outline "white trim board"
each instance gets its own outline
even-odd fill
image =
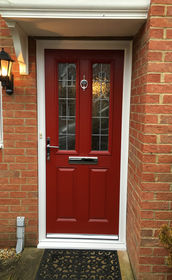
[[[38,173],[39,195],[39,239],[38,248],[59,248],[82,249],[111,249],[126,250],[126,216],[127,194],[127,182],[128,160],[129,130],[130,97],[131,79],[132,55],[132,41],[92,41],[90,40],[86,41],[50,40],[37,40],[37,87],[38,109],[38,166],[39,168]],[[119,240],[89,240],[86,236],[82,239],[60,238],[47,238],[46,235],[46,161],[45,154],[46,144],[45,113],[45,77],[44,50],[46,49],[64,49],[111,50],[124,50],[125,54],[124,61],[123,97],[122,114],[121,156],[120,183],[120,198],[119,221]]]
[[[117,1],[111,0],[106,1],[102,0],[93,0],[81,1],[75,0],[71,1],[69,0],[63,0],[63,2],[54,0],[45,1],[39,0],[27,0],[23,1],[19,0],[11,1],[7,0],[3,0],[1,4],[0,11],[3,17],[9,17],[18,18],[16,17],[25,18],[93,18],[91,17],[98,18],[146,18],[150,4],[150,0],[134,0],[130,1],[126,0]]]

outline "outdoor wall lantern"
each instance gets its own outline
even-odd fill
[[[10,55],[6,52],[5,53],[4,48],[2,48],[2,51],[0,53],[0,79],[3,89],[6,89],[6,93],[10,95],[13,93],[13,76],[11,72],[12,68],[12,63],[15,61],[11,59]]]

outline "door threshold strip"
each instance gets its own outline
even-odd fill
[[[119,236],[117,235],[99,235],[83,234],[61,234],[47,233],[46,237],[48,238],[57,239],[55,238],[61,239],[59,238],[66,239],[70,239],[68,238],[75,239],[91,239],[96,240],[94,239],[99,240],[119,240]]]

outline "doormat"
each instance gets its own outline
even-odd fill
[[[39,269],[35,280],[88,280],[122,280],[121,276],[118,258],[117,252],[115,251],[86,250],[78,250],[46,249],[41,261]]]

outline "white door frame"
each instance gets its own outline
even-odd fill
[[[126,250],[126,217],[127,195],[128,159],[129,131],[130,98],[131,80],[132,54],[132,41],[117,41],[113,40],[105,41],[93,41],[89,40],[85,41],[79,40],[38,40],[37,43],[37,91],[38,113],[38,174],[39,196],[39,239],[38,248],[53,248],[86,249]],[[124,67],[123,90],[122,119],[121,151],[120,183],[120,198],[119,221],[119,238],[116,240],[111,238],[107,239],[103,238],[93,239],[86,235],[61,235],[57,238],[47,238],[46,233],[46,156],[45,152],[46,148],[46,138],[45,115],[45,73],[44,50],[47,49],[65,49],[110,50],[124,50],[125,55],[124,58]]]

